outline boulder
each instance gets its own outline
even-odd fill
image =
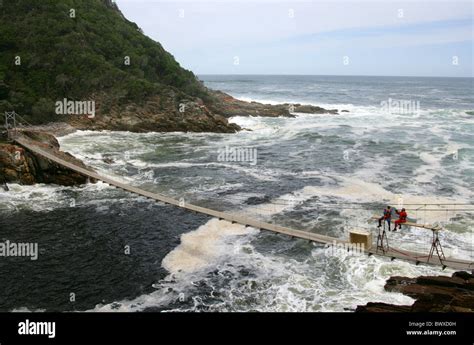
[[[358,306],[356,311],[361,312],[388,311],[438,312],[474,312],[474,276],[467,272],[455,272],[451,277],[443,276],[423,276],[416,278],[412,278],[395,276],[388,279],[384,288],[388,291],[402,293],[415,299],[416,300],[412,306],[398,306],[381,303],[369,303],[364,306]]]
[[[34,153],[14,143],[0,143],[0,183],[18,183],[26,185],[31,185],[37,183],[48,183],[69,186],[77,185],[96,181],[91,181],[86,177]],[[44,132],[22,131],[21,135],[30,140],[35,142],[35,144],[68,161],[86,169],[93,170],[79,160],[69,154],[59,150],[59,144],[56,138],[51,134]]]
[[[362,306],[357,306],[356,311],[357,312],[410,312],[412,308],[411,306],[398,305],[394,305],[385,303],[374,302],[370,302],[366,304],[368,305]]]

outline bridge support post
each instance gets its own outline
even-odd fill
[[[436,251],[439,259],[442,264],[444,259],[446,259],[440,242],[438,233],[440,232],[436,229],[432,229],[433,236],[432,239],[432,244],[428,258],[428,262],[432,257],[434,253],[435,249]]]
[[[376,253],[378,253],[379,249],[385,254],[386,250],[387,252],[389,248],[388,238],[386,233],[385,224],[386,223],[384,220],[383,227],[378,228],[377,242]]]
[[[11,112],[5,112],[5,128],[7,132],[7,136],[9,141],[13,141],[15,139],[16,133],[16,115],[15,111]]]

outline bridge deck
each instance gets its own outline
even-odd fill
[[[128,185],[75,165],[60,158],[50,152],[35,145],[34,142],[20,136],[14,140],[19,144],[25,148],[50,160],[60,165],[89,177],[138,195],[180,207],[185,209],[214,217],[234,223],[283,234],[323,244],[346,244],[349,242],[336,238],[281,226],[242,216],[214,210],[187,203],[180,203],[180,201],[161,194],[149,192],[139,188]],[[427,254],[417,253],[391,248],[383,254],[380,250],[377,252],[375,248],[366,249],[366,253],[371,255],[373,254],[392,258],[392,260],[396,258],[411,261],[439,265],[461,270],[470,270],[474,268],[474,263],[467,261],[448,258],[442,262],[436,257],[431,258],[429,262],[426,261]]]

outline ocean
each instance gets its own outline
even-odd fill
[[[62,149],[83,160],[102,174],[124,182],[203,206],[233,213],[243,214],[277,224],[340,238],[347,238],[350,230],[361,229],[376,234],[375,222],[368,220],[387,204],[406,208],[410,219],[422,223],[440,224],[446,229],[440,237],[447,256],[474,260],[474,213],[466,210],[474,201],[474,114],[473,78],[437,78],[391,77],[202,75],[200,79],[210,88],[222,90],[240,99],[268,103],[300,103],[347,111],[335,115],[295,114],[295,118],[232,117],[231,121],[247,129],[235,134],[196,133],[146,133],[78,131],[59,139]],[[38,242],[38,259],[8,257],[0,259],[0,311],[350,311],[367,302],[412,304],[411,297],[383,290],[385,280],[391,276],[451,275],[451,270],[353,253],[329,251],[325,246],[214,219],[134,196],[101,183],[75,187],[10,185],[11,192],[0,191],[0,241]],[[422,229],[409,228],[389,234],[390,245],[400,248],[428,252],[432,233]]]

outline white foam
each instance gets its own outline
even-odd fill
[[[233,245],[224,241],[232,236],[254,234],[258,232],[258,230],[229,222],[216,219],[212,219],[196,230],[182,235],[180,245],[177,247],[164,258],[162,264],[165,269],[172,273],[182,271],[187,272],[201,269],[220,256],[225,255],[232,251]]]
[[[44,312],[47,310],[43,309],[30,309],[26,307],[18,307],[20,308],[15,308],[10,311],[11,312],[27,313],[28,312]]]
[[[9,212],[18,212],[22,210],[31,210],[37,212],[51,211],[58,208],[69,207],[74,207],[79,205],[83,202],[90,204],[96,202],[105,203],[110,202],[110,198],[103,198],[99,201],[83,197],[86,195],[92,196],[97,194],[97,192],[106,190],[115,191],[112,187],[100,181],[95,184],[87,184],[80,186],[69,187],[63,186],[41,184],[29,185],[9,184],[10,191],[6,192],[0,189],[0,210],[5,209]],[[72,196],[76,194],[79,195],[79,200]]]
[[[94,311],[139,311],[151,307],[166,307],[171,302],[177,301],[180,296],[191,303],[176,306],[170,311],[196,311],[203,306],[212,311],[239,311],[243,312],[256,310],[264,312],[345,311],[370,302],[381,302],[408,305],[413,304],[413,299],[400,293],[386,292],[383,287],[387,278],[394,275],[413,277],[421,275],[449,275],[451,271],[422,266],[417,266],[401,261],[394,262],[381,258],[345,254],[337,256],[327,256],[325,250],[319,247],[313,249],[308,259],[302,262],[280,255],[269,253],[263,254],[255,250],[247,236],[246,240],[240,241],[231,248],[229,243],[223,243],[227,250],[227,255],[223,249],[211,246],[219,255],[209,254],[204,256],[214,258],[203,266],[200,262],[196,267],[194,258],[184,265],[173,266],[173,273],[157,284],[155,292],[141,296],[131,301],[126,300],[96,307]],[[217,300],[207,305],[200,297],[194,295],[193,282],[205,280],[210,289],[219,293],[222,297],[222,301]],[[227,285],[223,287],[206,278],[206,272],[214,269],[223,270],[233,275]],[[236,267],[244,267],[254,275],[241,276]],[[177,267],[193,268],[190,270],[176,270]]]

